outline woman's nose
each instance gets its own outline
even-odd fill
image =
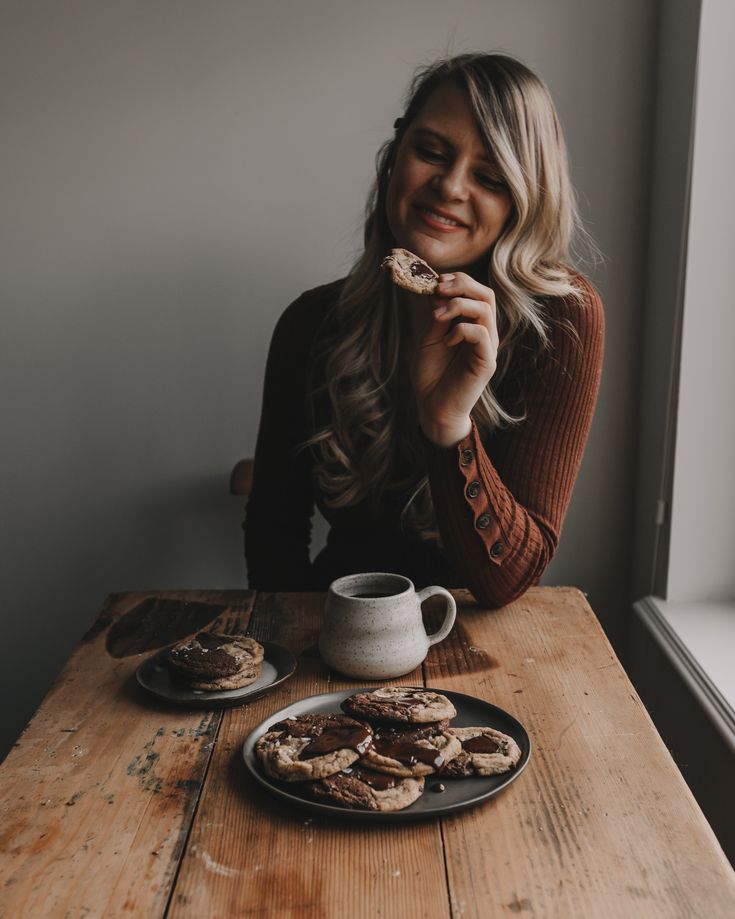
[[[441,192],[442,196],[448,199],[465,199],[468,193],[469,183],[469,176],[467,171],[459,162],[446,167],[436,175],[433,181],[436,190]]]

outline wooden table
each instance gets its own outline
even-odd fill
[[[536,588],[499,612],[482,611],[467,592],[457,591],[458,621],[449,638],[433,648],[423,667],[398,682],[457,690],[491,701],[518,717],[532,735],[533,755],[526,772],[497,797],[452,817],[391,826],[336,822],[292,809],[260,788],[243,768],[240,748],[251,728],[280,708],[305,696],[351,686],[328,672],[315,652],[323,595],[196,591],[156,593],[162,598],[227,604],[221,625],[283,644],[300,656],[296,674],[270,694],[246,706],[220,711],[190,711],[161,705],[137,686],[133,676],[141,657],[114,660],[105,653],[105,633],[114,620],[153,593],[112,595],[0,770],[3,799],[0,826],[0,915],[10,917],[297,917],[490,917],[522,914],[531,917],[730,917],[735,915],[735,875],[581,593],[573,588]]]

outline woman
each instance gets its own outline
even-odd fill
[[[377,179],[368,201],[363,253],[346,278],[303,293],[280,317],[270,346],[252,488],[244,526],[250,587],[265,590],[323,590],[337,576],[360,571],[394,571],[410,577],[416,585],[468,586],[481,604],[493,608],[506,604],[538,581],[555,550],[591,423],[601,372],[604,324],[601,301],[592,286],[570,267],[570,245],[581,230],[570,182],[562,133],[547,89],[523,64],[505,55],[465,54],[429,67],[414,77],[404,115],[377,157]],[[393,247],[409,249],[441,274],[435,295],[419,295],[397,288],[378,266]],[[311,519],[315,502],[331,526],[326,546],[312,563],[309,558]]]

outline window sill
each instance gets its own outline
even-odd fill
[[[715,727],[735,753],[735,668],[733,664],[733,651],[735,647],[735,603],[672,603],[650,595],[634,604],[634,612],[641,620],[710,717]]]

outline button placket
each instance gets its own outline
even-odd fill
[[[480,494],[481,490],[481,486],[480,481],[474,480],[467,485],[466,492],[467,496],[471,499],[476,498]]]
[[[473,512],[475,529],[481,533],[486,546],[486,550],[491,561],[495,564],[501,564],[506,554],[506,545],[497,537],[501,535],[501,531],[484,491],[480,479],[476,451],[473,444],[470,440],[470,446],[465,446],[458,451],[458,460],[462,475],[465,479],[465,495],[471,504]],[[481,495],[484,500],[476,501]]]
[[[493,543],[490,549],[490,556],[495,559],[499,559],[501,557],[505,554],[505,546],[503,542],[498,540]]]

